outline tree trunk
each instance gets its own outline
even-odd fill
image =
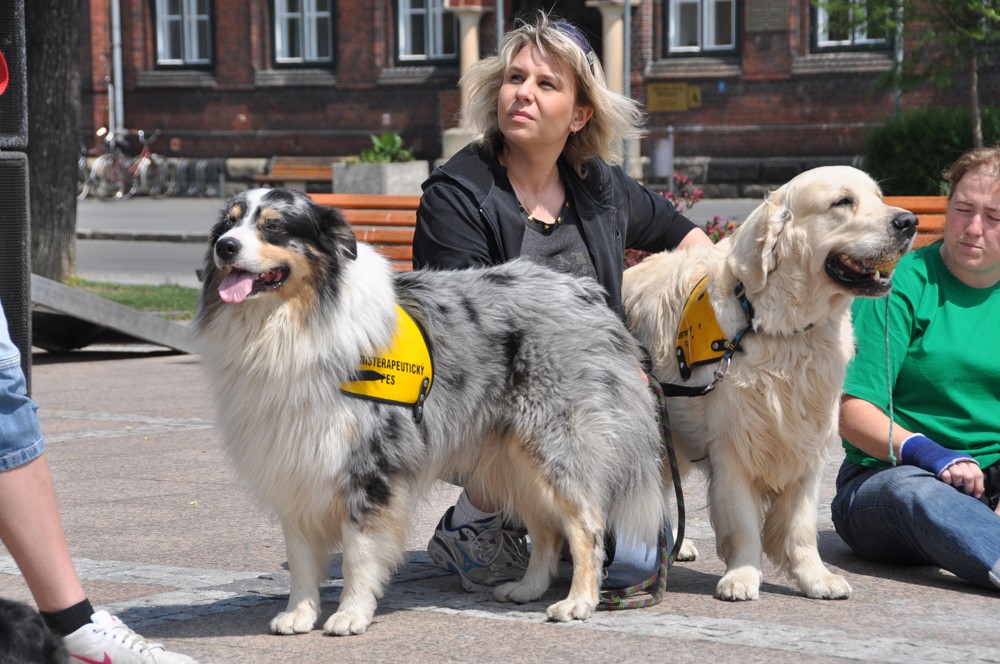
[[[26,0],[25,19],[27,56],[29,195],[30,200],[32,272],[61,282],[75,273],[76,184],[79,149],[80,81],[80,51],[79,47],[80,3],[74,0]]]
[[[970,105],[972,112],[972,122],[973,144],[974,149],[983,147],[983,139],[981,110],[979,102],[978,69],[978,64],[979,60],[977,51],[973,51],[969,61],[970,73]]]

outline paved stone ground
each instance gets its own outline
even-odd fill
[[[213,411],[197,357],[169,354],[138,346],[35,355],[32,396],[38,401],[68,538],[86,588],[95,605],[109,608],[146,636],[209,663],[265,662],[392,661],[399,662],[598,661],[836,662],[1000,662],[1000,594],[979,590],[937,569],[878,567],[854,556],[831,529],[828,507],[836,461],[827,466],[820,512],[820,550],[830,568],[847,576],[855,595],[847,601],[809,600],[768,564],[759,601],[729,604],[711,597],[722,569],[707,520],[703,485],[686,486],[689,533],[703,557],[672,569],[666,600],[656,608],[599,614],[589,621],[565,625],[546,623],[543,609],[567,590],[568,568],[542,601],[520,606],[497,603],[487,595],[463,593],[456,580],[433,567],[423,549],[437,519],[456,494],[454,487],[441,483],[420,507],[407,543],[407,560],[394,578],[367,635],[343,638],[324,637],[319,631],[289,638],[268,635],[267,621],[285,605],[289,580],[280,531],[274,521],[252,504],[231,473],[212,423]],[[31,601],[12,560],[0,546],[0,595]],[[333,556],[330,581],[323,586],[324,620],[334,608],[341,588],[339,556]]]

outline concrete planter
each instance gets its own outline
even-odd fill
[[[413,195],[421,195],[421,185],[429,174],[429,162],[425,160],[385,163],[355,163],[339,162],[333,164],[333,193],[339,193]]]

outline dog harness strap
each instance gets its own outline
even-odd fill
[[[740,304],[747,323],[748,327],[752,327],[755,312],[752,304],[747,297],[745,287],[742,281],[736,283],[734,294]]]
[[[350,380],[341,384],[340,389],[344,395],[373,400],[385,403],[412,407],[415,422],[421,422],[425,400],[433,384],[433,362],[431,346],[422,327],[400,306],[396,305],[397,327],[392,341],[389,346],[374,353],[370,356],[362,356],[359,369],[351,376]]]

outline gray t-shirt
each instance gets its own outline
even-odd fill
[[[567,199],[555,223],[546,224],[530,217],[521,208],[521,213],[526,225],[521,247],[521,256],[560,272],[571,274],[575,276],[596,278],[596,271],[580,232],[580,220],[571,201]]]

